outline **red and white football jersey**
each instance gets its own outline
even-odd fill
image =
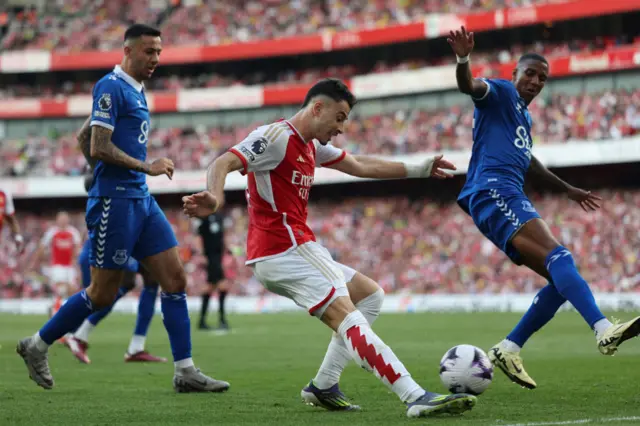
[[[15,212],[12,195],[9,191],[4,189],[0,188],[0,235],[1,233],[5,216],[12,216]]]
[[[288,121],[283,120],[272,124],[259,127],[245,139],[229,150],[241,159],[244,167],[241,174],[248,174],[248,187],[246,192],[249,215],[247,246],[247,264],[283,255],[299,245],[315,240],[315,236],[307,224],[309,192],[314,180],[315,167],[328,166],[340,161],[347,155],[344,151],[331,145],[322,145],[316,141],[305,142],[298,132]]]
[[[64,228],[53,226],[45,234],[41,243],[50,247],[51,266],[65,266],[69,267],[73,266],[73,258],[75,250],[80,244],[81,242],[80,234],[77,229],[71,226]]]

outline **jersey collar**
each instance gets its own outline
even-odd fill
[[[142,84],[138,82],[121,68],[120,65],[116,65],[114,68],[113,72],[118,76],[139,92],[142,92],[143,88],[144,88],[143,84]]]
[[[290,127],[290,128],[298,137],[304,144],[307,144],[308,141],[305,140],[297,129],[287,120],[283,118],[284,119],[278,120],[284,122]]]

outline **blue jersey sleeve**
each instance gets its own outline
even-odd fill
[[[105,78],[97,83],[93,90],[93,105],[92,116],[90,126],[100,126],[114,131],[119,111],[122,103],[122,92],[116,80],[109,78]]]
[[[487,86],[487,90],[483,96],[479,98],[472,97],[473,102],[477,108],[485,108],[494,105],[509,94],[509,90],[513,90],[513,84],[506,80],[502,80],[486,79],[482,78],[481,80],[485,82]]]

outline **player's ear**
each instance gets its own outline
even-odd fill
[[[323,104],[321,100],[316,100],[313,102],[312,111],[314,116],[316,116],[316,117],[321,115],[322,107],[323,109]]]
[[[517,81],[517,77],[518,69],[519,68],[515,67],[512,72],[512,81],[515,82]]]

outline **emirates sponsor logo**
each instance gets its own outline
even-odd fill
[[[609,69],[610,65],[610,59],[608,53],[604,53],[599,55],[581,56],[570,56],[569,69],[572,73],[578,73],[605,70]]]

